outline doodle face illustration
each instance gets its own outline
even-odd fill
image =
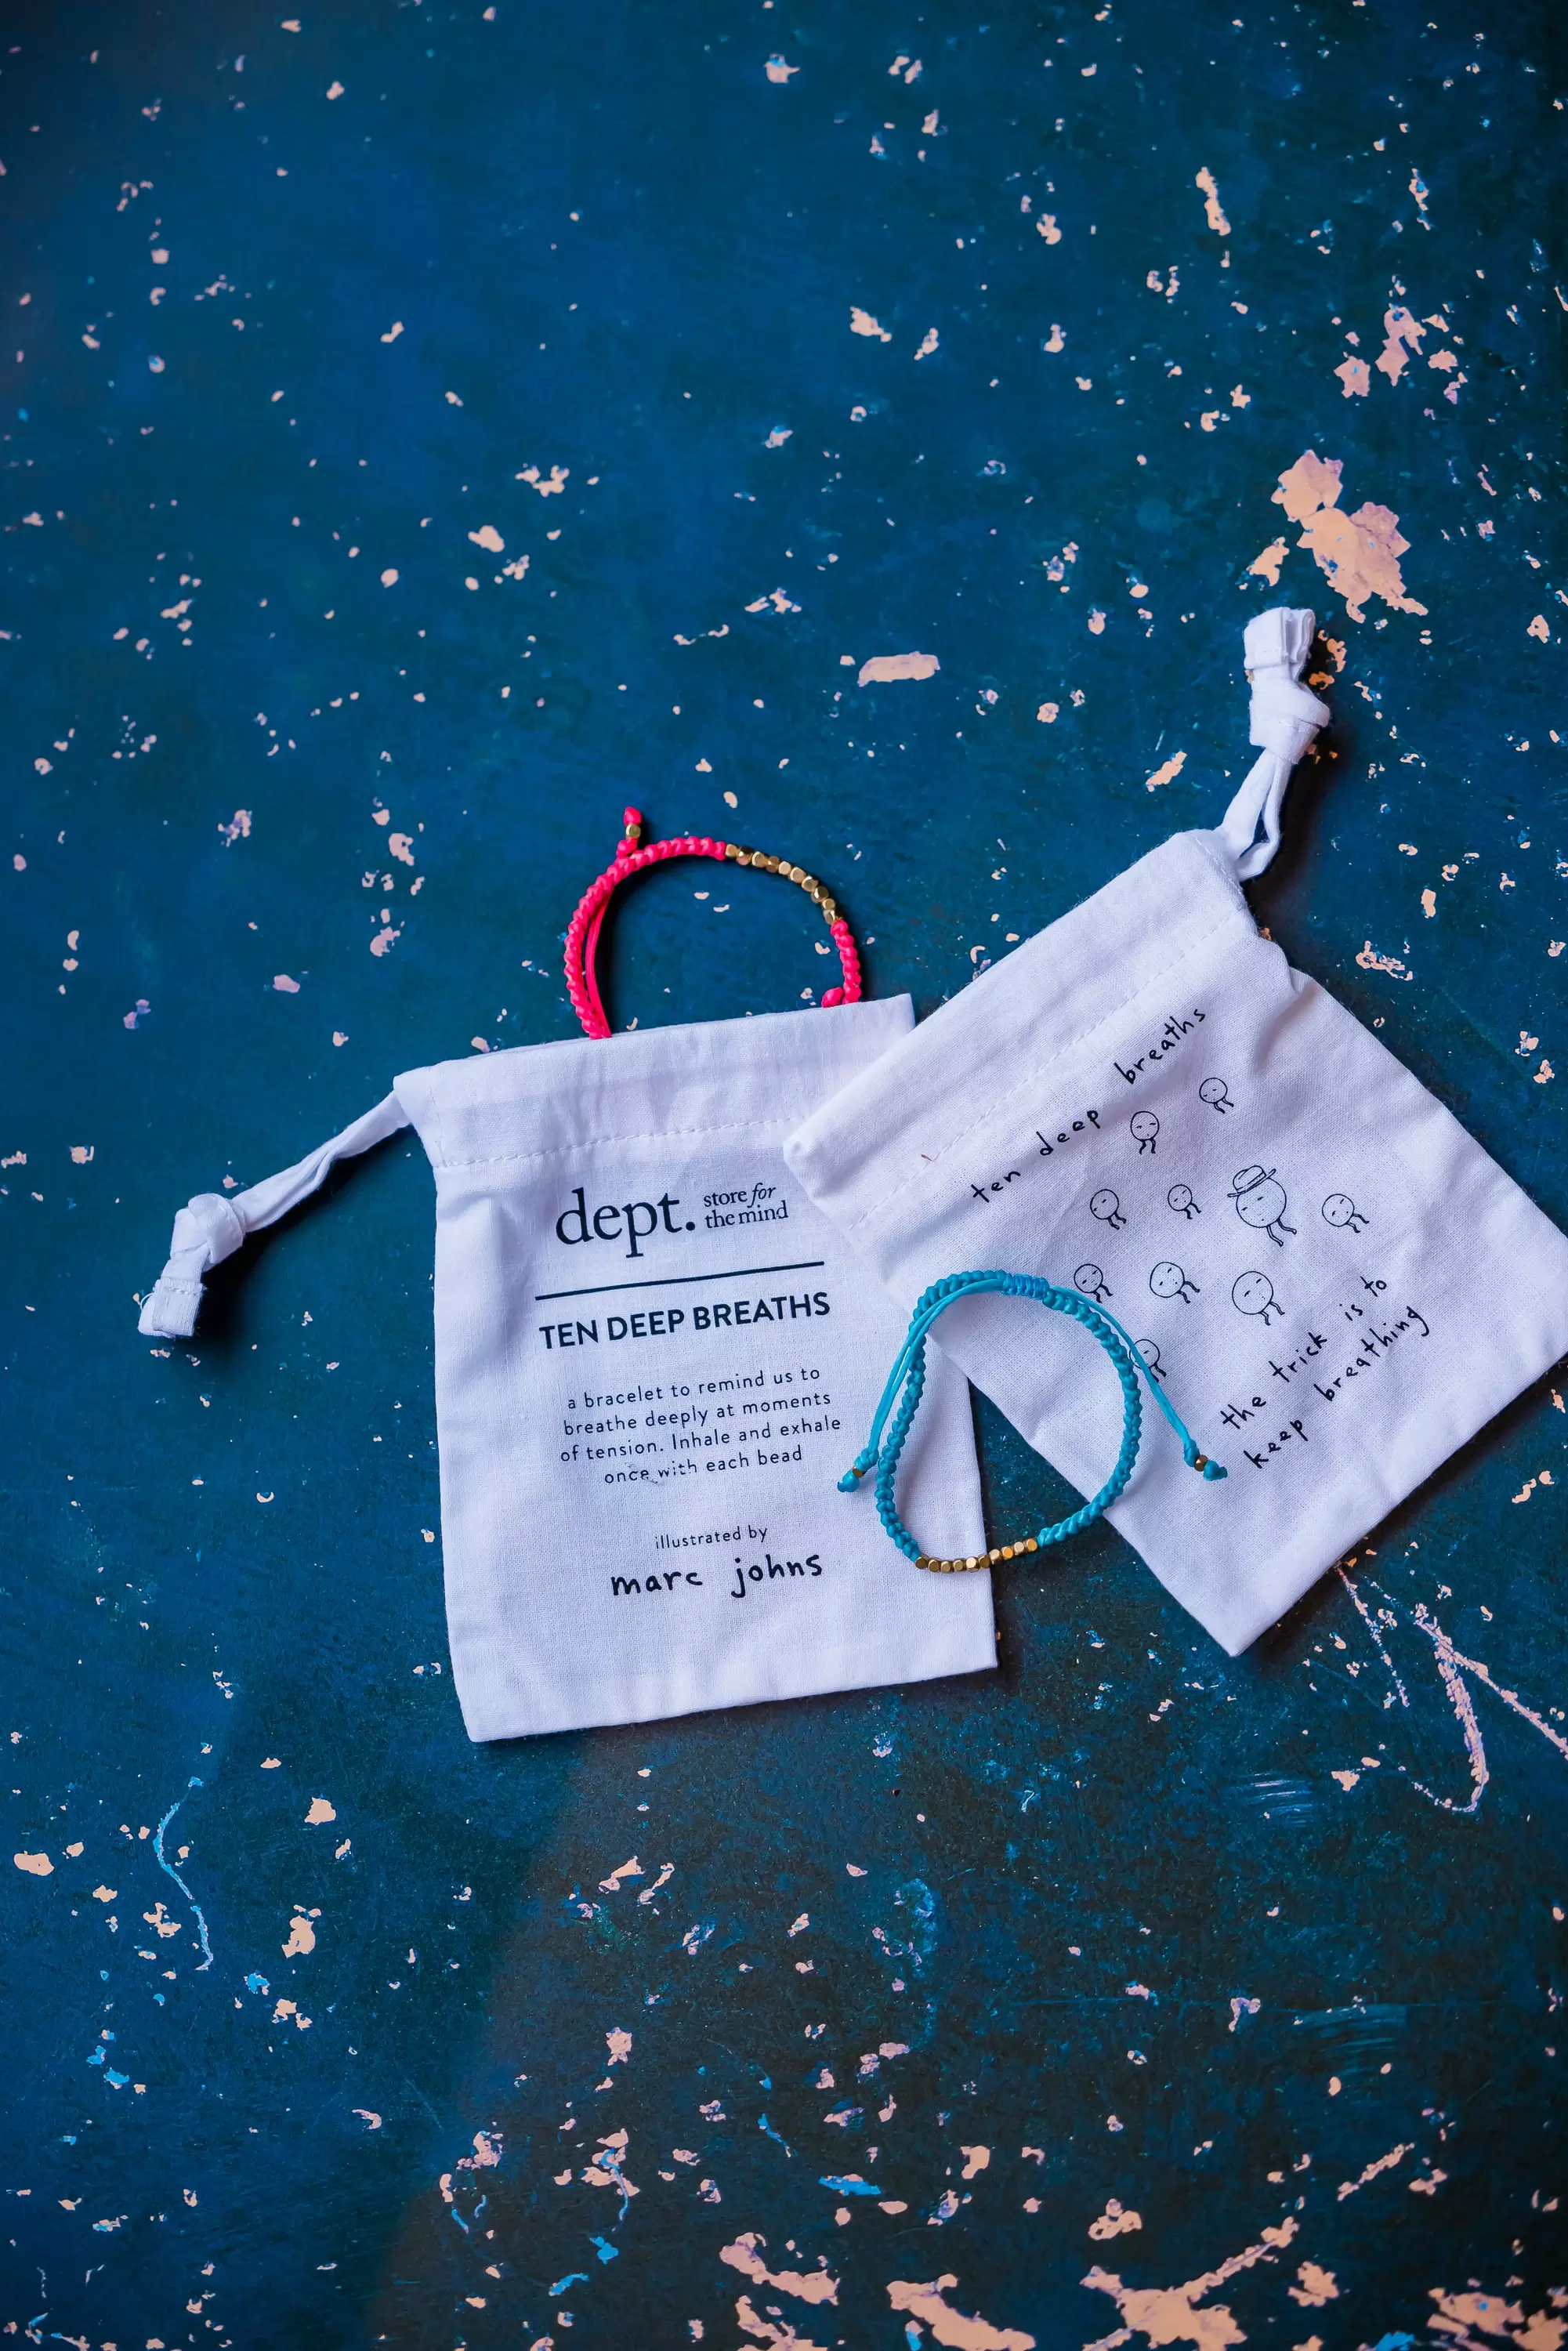
[[[1259,1270],[1249,1270],[1238,1277],[1232,1287],[1232,1301],[1239,1312],[1261,1317],[1266,1328],[1271,1312],[1283,1319],[1283,1310],[1277,1301],[1270,1280]]]
[[[1077,1268],[1073,1279],[1075,1287],[1082,1293],[1101,1302],[1112,1295],[1101,1269],[1090,1262]]]
[[[1092,1195],[1089,1203],[1091,1214],[1096,1218],[1104,1222],[1113,1230],[1123,1228],[1127,1221],[1121,1210],[1118,1196],[1111,1188],[1102,1188]]]
[[[1252,1165],[1237,1172],[1232,1180],[1230,1196],[1242,1221],[1253,1229],[1266,1231],[1278,1246],[1283,1247],[1282,1234],[1295,1235],[1298,1229],[1283,1222],[1288,1195],[1275,1178],[1275,1171]]]
[[[1180,1298],[1186,1303],[1199,1293],[1199,1286],[1191,1281],[1178,1264],[1169,1260],[1158,1263],[1152,1269],[1149,1278],[1149,1286],[1155,1296],[1163,1300]]]
[[[1334,1228],[1359,1231],[1366,1227],[1368,1220],[1363,1212],[1358,1210],[1349,1196],[1342,1193],[1333,1193],[1324,1200],[1322,1209],[1322,1217]]]
[[[1130,1122],[1130,1132],[1137,1142],[1140,1155],[1146,1151],[1153,1155],[1156,1153],[1159,1121],[1152,1112],[1143,1111],[1134,1114]]]
[[[1133,1343],[1154,1378],[1163,1382],[1166,1376],[1157,1344],[1150,1339],[1141,1339]]]
[[[1189,1187],[1178,1183],[1171,1187],[1167,1194],[1167,1204],[1172,1210],[1184,1216],[1188,1220],[1202,1212]]]
[[[1200,1084],[1198,1091],[1200,1100],[1222,1114],[1235,1107],[1228,1097],[1227,1081],[1210,1076]]]

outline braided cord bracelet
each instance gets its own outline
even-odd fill
[[[1205,1455],[1155,1384],[1147,1364],[1121,1324],[1092,1299],[1040,1278],[998,1270],[977,1270],[947,1277],[928,1287],[917,1303],[904,1341],[890,1374],[873,1422],[868,1444],[839,1483],[840,1491],[853,1492],[869,1470],[877,1469],[874,1489],[879,1518],[891,1541],[918,1568],[940,1573],[983,1569],[1065,1541],[1099,1518],[1124,1490],[1137,1460],[1143,1430],[1139,1374],[1181,1442],[1184,1460],[1209,1481],[1226,1479],[1226,1469]],[[969,1555],[947,1558],[925,1553],[898,1515],[894,1493],[897,1465],[924,1391],[926,1338],[939,1315],[961,1298],[988,1292],[1031,1300],[1076,1321],[1095,1338],[1112,1360],[1124,1401],[1121,1447],[1111,1475],[1097,1494],[1072,1514],[1021,1541]]]
[[[821,910],[839,956],[843,984],[825,991],[820,1002],[825,1008],[862,998],[862,970],[852,929],[824,885],[800,866],[768,853],[708,837],[682,836],[639,847],[643,818],[636,809],[624,810],[625,831],[613,863],[595,880],[580,902],[565,936],[565,973],[570,999],[588,1037],[603,1040],[612,1034],[596,978],[596,954],[605,911],[615,889],[632,874],[663,862],[699,855],[775,872],[799,885]]]

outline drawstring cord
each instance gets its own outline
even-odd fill
[[[946,1573],[987,1567],[1067,1540],[1100,1517],[1125,1489],[1137,1459],[1142,1437],[1142,1401],[1139,1374],[1181,1443],[1184,1461],[1210,1482],[1227,1478],[1227,1469],[1205,1455],[1159,1387],[1134,1342],[1122,1325],[1094,1301],[1043,1279],[998,1270],[976,1270],[946,1277],[929,1287],[920,1298],[878,1404],[867,1443],[839,1483],[839,1491],[852,1493],[869,1471],[877,1470],[874,1490],[880,1521],[897,1548],[919,1568]],[[1019,1541],[966,1557],[947,1558],[925,1554],[898,1516],[894,1492],[897,1465],[925,1388],[926,1340],[939,1315],[960,1298],[988,1293],[1030,1299],[1081,1323],[1108,1353],[1124,1399],[1121,1448],[1110,1477],[1094,1498],[1067,1518]]]

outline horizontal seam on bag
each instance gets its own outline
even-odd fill
[[[797,1118],[787,1117],[777,1120],[737,1122],[724,1125],[682,1129],[663,1128],[625,1135],[590,1135],[532,1153],[498,1154],[488,1157],[459,1161],[444,1159],[432,1164],[447,1172],[497,1165],[528,1164],[550,1158],[570,1151],[602,1148],[643,1142],[659,1142],[705,1135],[776,1132],[799,1123]]]
[[[841,1229],[851,1235],[896,1200],[904,1191],[920,1181],[980,1123],[992,1117],[1003,1105],[1037,1081],[1055,1062],[1080,1049],[1147,989],[1177,967],[1234,917],[1235,909],[1231,909],[1191,941],[1166,965],[1152,973],[1103,1015],[1100,1020],[1059,1048],[1046,1061],[1031,1064],[1029,1073],[976,1113],[963,1132],[940,1148],[925,1168],[915,1170]],[[1253,937],[1260,936],[1254,925]]]

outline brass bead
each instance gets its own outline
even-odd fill
[[[1027,1552],[1033,1553],[1037,1552],[1039,1548],[1038,1541],[1033,1537],[1027,1539],[1023,1548]]]
[[[994,1547],[990,1551],[988,1556],[988,1563],[992,1565],[999,1563],[1003,1554],[999,1548]]]
[[[725,854],[727,860],[740,860],[744,858],[745,852],[735,844],[730,842],[725,842]]]
[[[1207,1468],[1208,1457],[1199,1452],[1195,1456],[1194,1466],[1195,1469],[1200,1473]]]

